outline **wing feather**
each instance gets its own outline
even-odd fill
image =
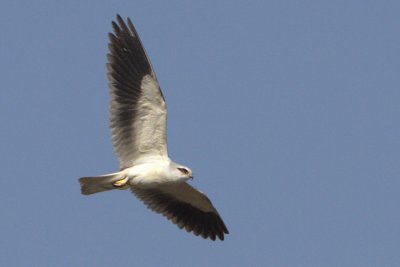
[[[186,183],[163,185],[154,188],[137,188],[131,187],[132,192],[150,209],[165,216],[180,228],[185,228],[187,232],[192,232],[197,236],[201,235],[205,239],[209,238],[214,241],[217,236],[220,240],[224,240],[224,234],[229,234],[228,230],[219,214],[210,201],[204,194],[192,187]]]
[[[109,47],[108,62],[107,66],[110,92],[112,98],[110,106],[110,124],[114,149],[120,162],[121,169],[133,166],[138,161],[144,157],[167,157],[166,132],[166,125],[167,111],[165,101],[161,91],[154,71],[135,28],[128,17],[127,25],[118,14],[116,22],[112,22],[114,33],[109,33]]]

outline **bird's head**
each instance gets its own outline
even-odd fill
[[[185,179],[186,179],[186,180],[190,178],[191,179],[193,179],[193,174],[191,169],[187,167],[183,166],[177,166],[176,169],[180,178]]]

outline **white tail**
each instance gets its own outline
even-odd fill
[[[124,174],[120,172],[116,173],[99,176],[91,177],[83,177],[79,179],[79,180],[81,187],[81,193],[85,195],[88,195],[96,193],[110,190],[114,189],[118,189],[118,187],[114,186],[115,182],[124,178]]]

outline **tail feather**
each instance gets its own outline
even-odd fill
[[[89,177],[85,177],[79,178],[79,180],[81,187],[81,193],[84,195],[88,195],[96,193],[110,190],[115,189],[114,182],[124,178],[124,174],[123,174],[119,172],[116,173],[99,176]]]

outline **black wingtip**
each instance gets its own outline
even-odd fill
[[[118,14],[116,16],[116,21],[119,25],[124,24],[124,21],[122,17]]]

